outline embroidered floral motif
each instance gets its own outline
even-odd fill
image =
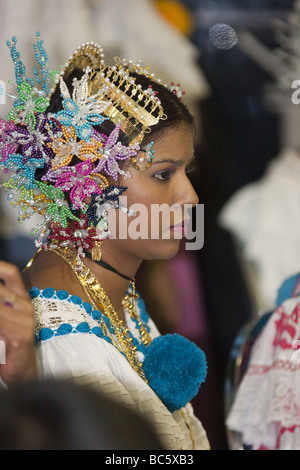
[[[36,319],[35,338],[37,342],[45,341],[57,336],[69,334],[84,333],[93,334],[102,339],[110,343],[110,338],[104,334],[101,324],[101,319],[110,327],[108,319],[98,310],[94,310],[91,304],[83,301],[79,296],[70,295],[67,291],[62,290],[56,291],[51,288],[47,288],[41,291],[38,287],[33,287],[29,293],[34,302],[42,304],[47,301],[47,308],[39,310],[39,308],[36,309],[37,312],[41,312]],[[149,329],[147,324],[149,320],[148,315],[144,313],[144,326]],[[138,336],[138,330],[134,333],[136,345],[139,345]],[[64,305],[60,304],[59,310],[56,306],[58,302],[64,302]],[[61,317],[59,313],[64,309],[64,313]],[[78,308],[74,311],[74,305]],[[47,315],[43,312],[48,311]]]
[[[275,319],[276,332],[273,341],[273,347],[280,347],[283,349],[288,349],[292,347],[292,343],[296,338],[297,325],[298,325],[300,309],[300,305],[296,305],[290,315],[286,313],[284,307],[279,307],[274,314],[276,321]]]

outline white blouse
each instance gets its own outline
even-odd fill
[[[60,380],[72,379],[80,384],[90,386],[105,393],[138,412],[152,424],[166,450],[209,450],[209,445],[206,434],[201,423],[195,416],[190,402],[180,410],[171,413],[155,393],[130,365],[126,358],[119,352],[117,348],[101,337],[102,333],[97,316],[99,312],[93,310],[91,305],[82,301],[80,297],[70,295],[65,291],[48,288],[41,291],[34,287],[31,291],[36,317],[37,356],[40,376],[44,378],[54,378]],[[143,301],[139,300],[137,307],[140,316],[149,329],[149,334],[153,338],[160,334],[154,324],[145,311]],[[129,315],[125,311],[127,325],[133,336],[137,337],[138,332]]]

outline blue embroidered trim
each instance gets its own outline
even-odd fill
[[[53,337],[69,334],[86,333],[94,334],[110,343],[111,343],[111,339],[103,333],[101,326],[100,320],[103,320],[112,334],[114,333],[113,328],[111,327],[109,319],[98,310],[93,310],[93,306],[89,303],[83,301],[80,296],[70,295],[66,290],[60,290],[56,291],[52,288],[46,288],[41,291],[38,287],[34,287],[28,292],[32,299],[36,298],[40,296],[50,300],[52,298],[62,300],[66,300],[71,303],[81,306],[90,316],[95,321],[99,322],[99,326],[95,326],[91,328],[88,322],[81,322],[75,327],[68,323],[61,324],[56,330],[48,327],[42,327],[39,332],[35,336],[36,343],[47,340]],[[150,328],[147,324],[149,320],[149,316],[146,312],[144,302],[140,298],[138,299],[140,312],[140,317],[145,327],[149,332]],[[137,339],[133,336],[133,341],[137,348],[143,352],[143,345],[139,343]]]

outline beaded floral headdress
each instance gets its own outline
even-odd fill
[[[144,90],[137,82],[131,72],[156,80],[142,64],[116,58],[114,66],[105,65],[102,47],[92,42],[81,45],[59,71],[49,71],[48,58],[43,42],[37,32],[37,42],[33,44],[37,65],[34,69],[34,79],[26,77],[26,70],[16,46],[17,41],[14,36],[11,42],[7,42],[15,68],[16,86],[17,95],[8,94],[13,100],[13,107],[4,120],[0,118],[0,166],[8,178],[2,185],[9,193],[8,198],[13,206],[19,207],[18,221],[22,222],[37,213],[43,215],[43,221],[32,232],[37,247],[68,246],[77,247],[80,256],[84,250],[92,250],[95,260],[99,255],[97,249],[104,239],[110,236],[107,224],[107,208],[120,208],[119,197],[127,187],[109,184],[107,176],[117,180],[119,174],[126,178],[130,178],[130,171],[125,171],[120,163],[126,160],[141,171],[151,166],[154,153],[152,140],[141,152],[140,143],[153,125],[166,118],[158,96],[151,86]],[[50,101],[59,86],[63,109],[57,112],[49,112]],[[110,133],[101,133],[99,127],[107,120],[112,124]],[[124,146],[119,139],[121,134],[127,136],[128,143]],[[175,93],[179,93],[178,88],[173,84],[168,88]],[[68,78],[72,80],[72,94],[67,85]],[[91,203],[87,206],[86,197],[91,196]]]

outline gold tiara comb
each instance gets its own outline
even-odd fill
[[[162,119],[167,119],[156,92],[155,93],[151,86],[144,90],[141,85],[136,83],[135,77],[131,76],[129,72],[134,72],[140,75],[143,75],[159,83],[161,81],[155,78],[153,74],[139,62],[135,63],[126,59],[115,58],[113,66],[105,64],[103,51],[102,47],[93,42],[87,42],[78,47],[63,67],[57,80],[58,83],[61,76],[65,81],[76,68],[84,72],[89,70],[88,89],[89,96],[95,95],[97,101],[108,102],[108,106],[101,113],[108,117],[115,124],[120,123],[120,128],[127,136],[130,144],[140,144],[146,134],[150,132],[150,127],[156,124]]]

